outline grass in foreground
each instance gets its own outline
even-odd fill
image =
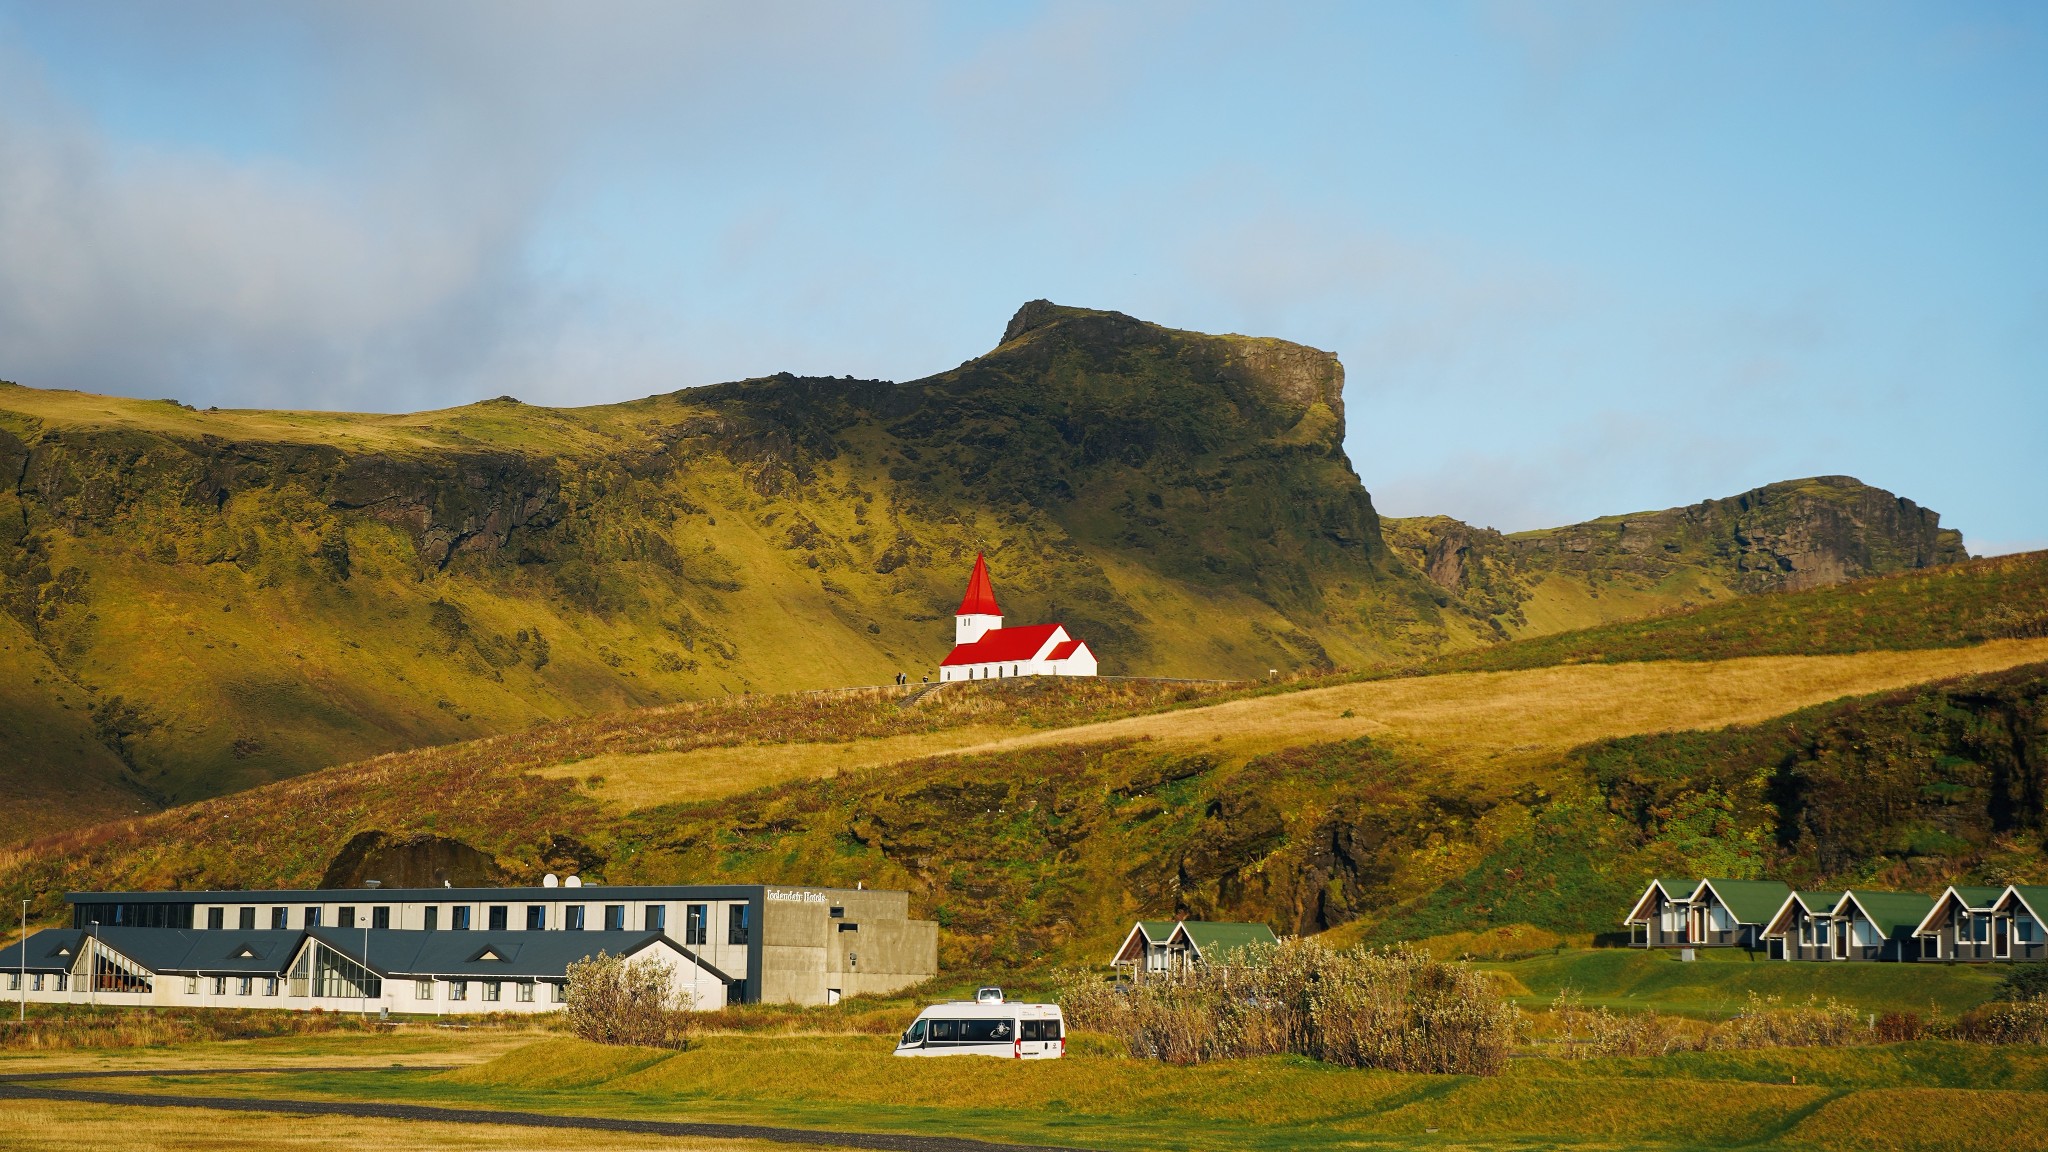
[[[1628,1060],[1518,1060],[1499,1077],[1430,1076],[1338,1069],[1295,1058],[1264,1058],[1179,1068],[1107,1055],[1108,1046],[1080,1036],[1066,1061],[896,1060],[886,1037],[714,1037],[681,1055],[547,1039],[454,1072],[376,1071],[230,1078],[178,1077],[129,1084],[132,1089],[316,1096],[627,1117],[770,1123],[827,1130],[918,1132],[1115,1149],[1288,1149],[1308,1146],[1698,1148],[1745,1144],[1789,1148],[1930,1148],[1941,1134],[1969,1136],[1945,1148],[2031,1148],[2048,1109],[2048,1051],[1926,1042],[1877,1048],[1698,1053]]]

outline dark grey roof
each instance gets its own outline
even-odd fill
[[[722,900],[751,899],[761,896],[765,887],[824,892],[854,892],[859,891],[803,885],[723,885],[665,885],[655,886],[593,885],[581,887],[407,888],[372,888],[269,890],[221,890],[114,892],[83,891],[66,893],[66,900],[72,904],[101,903],[326,903],[539,902],[543,901]]]
[[[26,942],[27,960],[24,967],[22,956],[24,941],[18,939],[0,950],[0,972],[22,970],[47,972],[68,970],[75,960],[80,943],[86,932],[74,929],[43,929],[31,935]]]
[[[612,956],[631,955],[666,938],[662,932],[550,931],[459,931],[363,930],[317,927],[306,932],[331,949],[361,963],[367,936],[369,967],[381,975],[474,978],[562,978],[570,963],[595,957],[600,950]],[[670,941],[670,945],[725,982],[731,979],[690,950]]]

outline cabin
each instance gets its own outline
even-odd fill
[[[1763,929],[1782,905],[1790,890],[1781,882],[1706,878],[1696,881],[1662,878],[1653,880],[1623,922],[1631,929],[1632,943],[1640,947],[1737,947],[1753,950],[1763,949]]]
[[[2002,949],[1994,931],[1995,910],[2006,890],[1998,887],[1951,885],[1936,899],[1915,928],[1914,933],[1922,958],[1966,962],[1985,962],[2010,958],[1996,954]]]
[[[1180,975],[1199,967],[1228,967],[1242,962],[1259,947],[1278,945],[1278,937],[1267,925],[1252,923],[1189,921],[1136,921],[1110,962],[1120,974],[1128,970],[1134,982]]]
[[[1992,940],[1994,958],[2018,961],[2037,961],[2048,959],[2048,886],[2012,885],[2005,890],[1993,906]]]
[[[1631,944],[1637,948],[1678,947],[1686,945],[1686,902],[1701,883],[1700,879],[1657,878],[1652,881],[1624,919],[1624,925],[1631,931]]]
[[[1792,891],[1763,931],[1770,959],[1812,961],[1831,958],[1834,942],[1834,911],[1844,892],[1837,891]]]

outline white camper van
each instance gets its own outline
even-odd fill
[[[1006,1002],[997,989],[982,989],[974,1002],[952,1002],[926,1007],[899,1040],[895,1056],[981,1055],[1023,1059],[1061,1058],[1065,1050],[1064,1022],[1059,1005]]]

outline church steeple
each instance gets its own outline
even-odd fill
[[[984,557],[978,553],[965,593],[956,614],[956,644],[968,644],[977,641],[987,632],[1001,628],[1003,618],[993,592]]]

